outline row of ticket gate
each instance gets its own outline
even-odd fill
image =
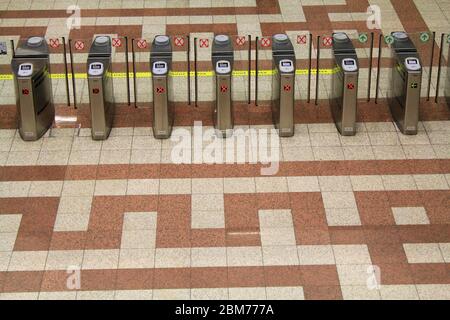
[[[40,139],[52,125],[55,116],[50,75],[49,49],[44,38],[32,37],[18,47],[12,61],[12,68],[15,76],[17,105],[19,118],[19,131],[22,138],[30,141]],[[395,31],[393,47],[394,63],[390,80],[392,88],[388,101],[394,119],[403,134],[416,134],[418,125],[420,96],[422,77],[422,67],[416,48],[406,33]],[[332,53],[335,64],[332,80],[330,104],[337,129],[343,135],[356,135],[357,89],[358,85],[359,65],[355,49],[350,38],[344,33],[334,33]],[[92,125],[92,138],[96,140],[107,139],[113,125],[115,105],[112,72],[112,49],[111,38],[107,36],[98,36],[93,41],[87,61],[89,94]],[[287,137],[294,135],[294,120],[296,59],[293,45],[285,33],[272,36],[273,48],[272,112],[274,124],[280,136]],[[174,120],[173,87],[169,74],[172,66],[172,48],[171,39],[166,36],[156,36],[152,44],[150,58],[153,86],[153,133],[156,138],[163,139],[170,137]],[[219,35],[214,38],[212,49],[212,61],[215,72],[214,126],[220,136],[227,137],[232,134],[234,125],[233,117],[232,78],[234,55],[233,46],[229,36]]]

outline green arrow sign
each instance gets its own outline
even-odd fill
[[[391,44],[394,42],[394,37],[390,35],[386,35],[388,36],[385,36],[385,40],[386,44],[390,45]]]
[[[362,43],[366,43],[368,40],[368,35],[365,33],[361,33],[359,36],[359,42]]]
[[[449,43],[450,45],[450,34],[448,34],[447,37],[447,43]]]
[[[425,32],[424,32],[420,34],[420,40],[423,42],[428,42],[430,38],[430,37],[429,33]]]

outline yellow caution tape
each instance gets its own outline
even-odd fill
[[[179,77],[184,78],[188,77],[188,72],[184,71],[170,71],[169,74],[172,77]],[[330,75],[339,72],[339,68],[334,68],[332,69],[320,69],[319,73],[322,75]],[[249,70],[235,70],[232,74],[237,77],[244,77],[249,75]],[[214,71],[198,71],[197,74],[198,77],[211,77],[215,75]],[[259,70],[258,75],[263,77],[266,76],[271,76],[275,74],[275,70]],[[136,78],[152,78],[152,73],[150,72],[136,72]],[[115,72],[110,74],[112,78],[127,78],[127,72]],[[0,81],[13,80],[14,78],[13,74],[0,74]],[[54,73],[50,75],[50,79],[65,79],[66,75],[63,73]],[[296,75],[308,75],[308,69],[296,69]],[[87,79],[87,73],[75,73],[75,79]],[[250,73],[251,77],[256,75],[256,70],[251,70]],[[316,69],[312,69],[310,73],[313,75],[317,74]],[[191,77],[195,77],[195,71],[191,71],[190,74]],[[69,73],[67,78],[72,80],[72,75],[73,74]],[[133,78],[133,74],[134,73],[130,72],[128,77]]]

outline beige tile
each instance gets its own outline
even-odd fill
[[[446,263],[450,263],[450,243],[440,243],[439,246],[441,251],[442,257],[443,255],[444,260]]]
[[[292,266],[299,265],[299,260],[297,252],[297,246],[266,246],[262,248],[263,258],[263,262],[264,266]]]
[[[266,290],[265,288],[229,288],[229,299],[232,300],[265,300],[267,299]]]
[[[227,267],[227,249],[224,247],[218,247],[216,248],[191,248],[191,256],[192,264],[191,262],[192,267]]]
[[[334,132],[332,133],[310,133],[311,146],[315,147],[332,147],[341,146],[341,145],[338,133]]]
[[[376,159],[374,154],[371,146],[344,146],[343,149],[344,156],[345,160],[372,160]]]
[[[262,246],[285,246],[296,245],[295,233],[293,228],[261,228],[261,240]]]
[[[444,260],[440,250],[439,244],[428,243],[430,244],[402,244],[409,263],[444,263]]]
[[[256,191],[256,186],[254,178],[225,178],[224,181],[224,193],[255,193]]]
[[[258,214],[259,216],[260,228],[293,228],[293,221],[292,217],[291,210],[259,210]]]
[[[153,298],[153,291],[151,290],[118,290],[116,291],[115,292],[115,300],[152,300]]]
[[[399,140],[397,132],[370,132],[368,133],[370,140],[371,144],[374,146],[387,146],[400,145],[400,140]]]
[[[416,285],[416,286],[419,296],[421,300],[450,300],[450,284],[420,284]]]
[[[191,194],[191,179],[160,179],[159,193],[162,194]]]
[[[383,191],[384,189],[383,181],[381,176],[375,175],[365,175],[361,176],[350,176],[350,178],[352,185],[354,191]]]
[[[133,231],[138,230],[156,230],[157,220],[157,212],[129,212],[124,214],[123,226],[123,230],[129,230]]]
[[[82,266],[82,269],[115,269],[118,267],[119,255],[119,249],[109,249],[107,250],[85,250],[84,255]]]
[[[421,190],[447,190],[450,188],[449,187],[446,180],[444,175],[413,175],[414,179],[418,189]]]
[[[102,164],[127,164],[130,162],[131,156],[131,150],[127,149],[120,149],[118,150],[102,150],[100,154],[100,159],[99,163]]]
[[[86,196],[74,197],[68,196],[64,196],[60,198],[58,210],[58,214],[90,214],[92,202],[92,196]]]
[[[75,291],[64,291],[62,292],[41,292],[40,291],[38,300],[76,300],[77,292]]]
[[[322,196],[325,208],[336,209],[352,208],[356,208],[356,201],[353,192],[322,192]]]
[[[344,157],[343,148],[341,147],[313,147],[314,159],[314,160],[319,161],[340,161],[345,159]]]
[[[261,247],[227,247],[227,262],[228,266],[263,266],[263,260]]]
[[[288,192],[287,178],[283,177],[257,177],[255,178],[256,186],[256,192],[260,193],[281,192]]]
[[[405,154],[402,147],[400,146],[373,146],[372,149],[376,160],[405,160],[406,158]]]
[[[49,251],[45,266],[45,270],[68,270],[69,268],[76,267],[81,268],[84,253],[83,250],[58,250],[54,251]]]
[[[409,175],[383,175],[382,178],[384,186],[386,190],[417,190],[417,187],[414,179],[413,176]]]
[[[304,177],[287,177],[288,188],[289,192],[320,192],[319,179],[315,176],[306,176]]]
[[[27,197],[30,189],[31,183],[30,181],[22,181],[14,182],[7,181],[3,182],[0,182],[0,197],[5,198]]]
[[[415,285],[382,285],[380,288],[380,292],[382,300],[419,300],[419,296],[417,291]]]
[[[322,192],[329,192],[336,191],[334,192],[352,191],[352,185],[349,177],[347,176],[320,176],[319,179],[318,177],[320,186]]]
[[[9,250],[8,252],[4,251],[0,251],[0,272],[4,272],[8,270],[8,266],[10,261],[11,256],[11,252]]]
[[[325,209],[328,226],[357,226],[361,225],[361,222],[358,210],[357,208],[340,209],[329,208]]]
[[[396,208],[392,208],[393,215],[397,225],[413,225],[430,224],[429,219],[425,210],[425,208],[421,207],[401,207]]]
[[[153,300],[190,300],[190,289],[156,289],[154,290],[153,291]]]
[[[192,179],[192,193],[195,194],[223,194],[224,190],[224,182],[222,178],[216,178],[200,179],[194,178],[196,179]]]
[[[153,268],[155,264],[155,249],[120,249],[119,263],[118,267],[121,269],[128,269],[149,268]]]
[[[122,232],[121,245],[121,249],[154,249],[156,245],[156,229],[151,230],[125,230]]]
[[[132,145],[132,139],[134,139],[130,136],[110,136],[107,140],[103,141],[102,148],[102,150],[116,150],[127,149],[131,149]]]
[[[14,247],[15,242],[17,237],[17,231],[15,232],[8,232],[0,233],[0,251],[12,251]]]
[[[38,298],[39,293],[37,292],[16,292],[12,293],[1,293],[0,296],[0,300],[37,300]]]
[[[57,214],[54,226],[54,231],[62,232],[65,231],[86,231],[88,230],[90,215],[84,214]]]
[[[127,191],[127,180],[123,180],[119,179],[117,180],[97,180],[95,186],[95,190],[94,195],[99,196],[116,196],[125,195]]]
[[[8,268],[8,271],[39,271],[44,270],[48,252],[46,251],[16,251],[12,253],[10,261]]]
[[[192,211],[223,211],[224,209],[224,198],[223,194],[193,194],[192,197]]]
[[[335,257],[336,263],[340,265],[357,264],[370,264],[371,260],[367,245],[333,245],[333,252]]]
[[[191,299],[194,300],[228,300],[228,289],[226,288],[194,288],[192,289],[191,290]]]
[[[12,233],[17,232],[20,226],[21,221],[22,217],[22,214],[3,214],[1,215],[0,216],[0,233],[8,233],[8,232]]]
[[[77,293],[77,300],[114,300],[115,291],[80,291],[78,292]]]
[[[159,180],[157,179],[131,179],[129,180],[128,181],[127,189],[126,191],[127,195],[157,195],[159,192]]]
[[[298,251],[299,260],[301,265],[334,265],[335,263],[334,255],[333,250],[331,245],[302,245],[297,247]]]
[[[341,286],[341,289],[344,300],[380,300],[381,298],[379,290],[366,288],[368,287],[366,286]]]
[[[266,287],[266,292],[268,301],[269,300],[305,300],[303,288],[301,287]]]
[[[367,265],[361,264],[349,264],[341,265],[337,264],[337,270],[341,286],[367,286],[368,281],[373,277],[373,266],[366,264]]]
[[[191,211],[191,229],[210,229],[225,228],[225,216],[224,211],[200,211],[194,210],[196,211]]]
[[[188,248],[175,249],[169,248],[157,248],[155,258],[155,268],[186,268],[191,266],[191,262],[190,249]]]
[[[94,180],[87,180],[75,181],[65,180],[64,183],[62,192],[62,196],[91,196],[94,194],[95,182]]]

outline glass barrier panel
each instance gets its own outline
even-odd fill
[[[258,105],[270,105],[272,98],[274,89],[272,83],[274,74],[272,52],[272,36],[263,36],[258,38],[257,48],[258,50],[257,68],[258,70],[258,82],[257,99]]]
[[[197,64],[197,101],[200,103],[213,101],[215,98],[215,94],[214,89],[215,83],[213,75],[214,75],[214,70],[212,62],[211,63],[212,46],[214,39],[214,35],[210,33],[194,33],[190,36],[196,40]],[[195,92],[195,77],[194,80],[194,86],[191,86]],[[192,55],[194,61],[196,56]]]
[[[149,65],[150,63],[150,54],[151,44],[153,40],[153,37],[142,38],[132,39],[133,53],[132,61],[133,67],[131,71],[134,75],[133,82],[132,99],[137,107],[149,107],[153,101],[152,88],[151,73]]]
[[[293,44],[296,60],[296,73],[295,96],[295,100],[301,100],[305,101],[308,97],[308,90],[309,68],[309,50],[311,38],[309,33],[299,33],[287,32],[291,42]]]
[[[15,106],[16,102],[15,97],[15,90],[13,76],[11,68],[11,61],[13,57],[13,49],[11,39],[6,37],[0,37],[0,98],[0,107],[5,106]],[[15,46],[17,46],[17,41],[15,41]]]
[[[443,45],[441,58],[440,65],[441,65],[439,79],[439,88],[437,100],[446,102],[448,107],[450,107],[450,34],[443,34]],[[436,96],[435,95],[436,88],[434,88],[434,92],[432,92],[432,96]],[[439,55],[439,48],[435,48],[438,55]],[[437,72],[435,72],[434,77],[438,78]],[[439,38],[440,43],[440,35],[435,37]]]
[[[248,35],[234,35],[230,37],[233,44],[234,52],[234,60],[233,81],[232,85],[233,89],[232,96],[233,101],[247,103],[250,97],[249,84],[249,65],[251,68],[251,52],[248,51],[251,45]]]

